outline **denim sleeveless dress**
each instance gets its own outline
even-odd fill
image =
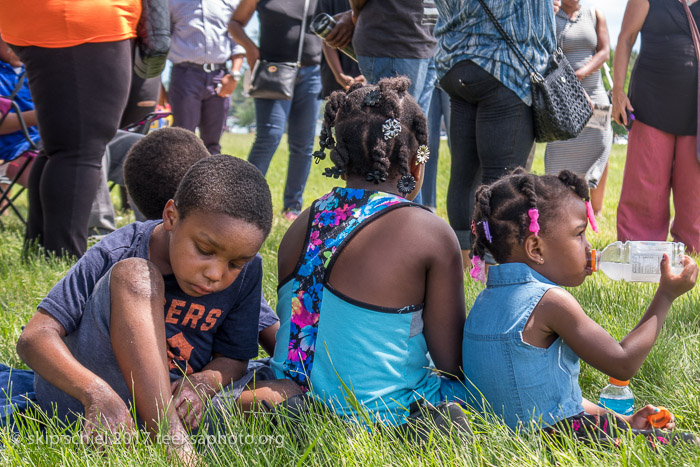
[[[578,384],[579,358],[559,336],[547,349],[535,347],[523,341],[522,332],[533,310],[547,290],[556,285],[524,264],[520,263],[508,263],[490,267],[488,273],[487,288],[478,296],[466,320],[463,344],[463,365],[467,381],[473,384],[487,403],[487,409],[502,417],[507,425],[514,429],[521,425],[528,430],[533,423],[540,427],[551,425],[566,418],[583,412],[581,389]]]
[[[432,365],[423,333],[422,303],[397,309],[378,306],[357,301],[334,289],[328,282],[336,258],[357,232],[380,216],[394,209],[411,206],[421,207],[401,197],[387,193],[335,187],[331,192],[314,202],[310,214],[304,249],[294,272],[289,277],[279,280],[277,312],[281,321],[271,365],[278,378],[292,379],[332,408],[339,415],[366,421],[363,415],[368,415],[372,422],[381,421],[391,425],[403,424],[413,402],[423,400],[435,405],[444,400],[464,400],[466,389],[462,383],[441,377],[431,370]],[[364,408],[362,415],[357,409],[358,405]]]

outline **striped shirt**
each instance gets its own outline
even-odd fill
[[[228,23],[240,0],[169,0],[169,7],[171,16],[172,30],[171,46],[169,58],[174,64],[189,62],[200,64],[223,64],[234,55],[245,54],[245,49],[241,46],[236,44],[228,32]]]
[[[439,16],[434,32],[437,40],[436,61],[438,74],[441,78],[457,63],[469,59],[491,74],[520,97],[527,105],[531,103],[529,72],[520,62],[504,41],[478,0],[435,0]],[[545,73],[549,56],[556,48],[556,43],[553,4],[552,0],[486,0],[487,4],[504,29],[513,39],[517,47],[538,72]]]

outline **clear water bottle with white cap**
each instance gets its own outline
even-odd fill
[[[660,264],[664,254],[668,254],[672,273],[679,274],[683,269],[683,259],[685,251],[685,244],[676,242],[648,241],[630,241],[624,242],[617,241],[609,245],[600,251],[592,249],[589,262],[592,271],[603,271],[610,279],[617,280],[647,282],[659,282],[661,271]]]

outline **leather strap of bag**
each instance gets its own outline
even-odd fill
[[[518,48],[514,41],[503,28],[490,9],[486,4],[484,0],[479,0],[479,2],[486,12],[489,18],[510,49],[511,49],[521,63],[530,73],[531,80],[535,77],[539,77],[540,81],[543,79],[529,61],[524,56]]]
[[[299,44],[297,60],[297,65],[301,67],[301,60],[302,56],[304,39],[307,21],[307,15],[309,3],[309,0],[305,0],[305,2],[302,19],[300,34]]]
[[[679,0],[683,5],[687,16],[696,54],[697,65],[698,69],[698,98],[697,105],[698,113],[697,117],[696,138],[697,142],[696,151],[696,157],[700,163],[700,33],[688,5],[685,0]]]

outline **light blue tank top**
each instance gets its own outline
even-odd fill
[[[558,421],[583,412],[581,389],[578,384],[579,358],[560,336],[549,348],[538,348],[523,341],[522,332],[533,310],[547,290],[556,285],[524,264],[520,263],[508,263],[489,267],[487,287],[477,298],[466,320],[463,344],[463,363],[466,377],[478,390],[496,415],[502,416],[508,426],[515,429],[521,423],[527,430],[533,422],[539,426],[550,425]]]
[[[312,205],[304,250],[295,270],[291,276],[280,281],[277,310],[280,323],[274,355],[270,363],[278,377],[292,379],[329,405],[340,415],[366,421],[364,414],[369,415],[371,422],[381,421],[394,425],[403,423],[413,402],[422,398],[435,405],[442,399],[441,388],[442,379],[433,371],[423,333],[422,304],[397,309],[381,307],[357,301],[333,289],[328,281],[335,259],[355,233],[381,215],[396,208],[416,205],[401,197],[385,193],[343,188],[336,188]],[[357,406],[365,407],[360,415]]]

